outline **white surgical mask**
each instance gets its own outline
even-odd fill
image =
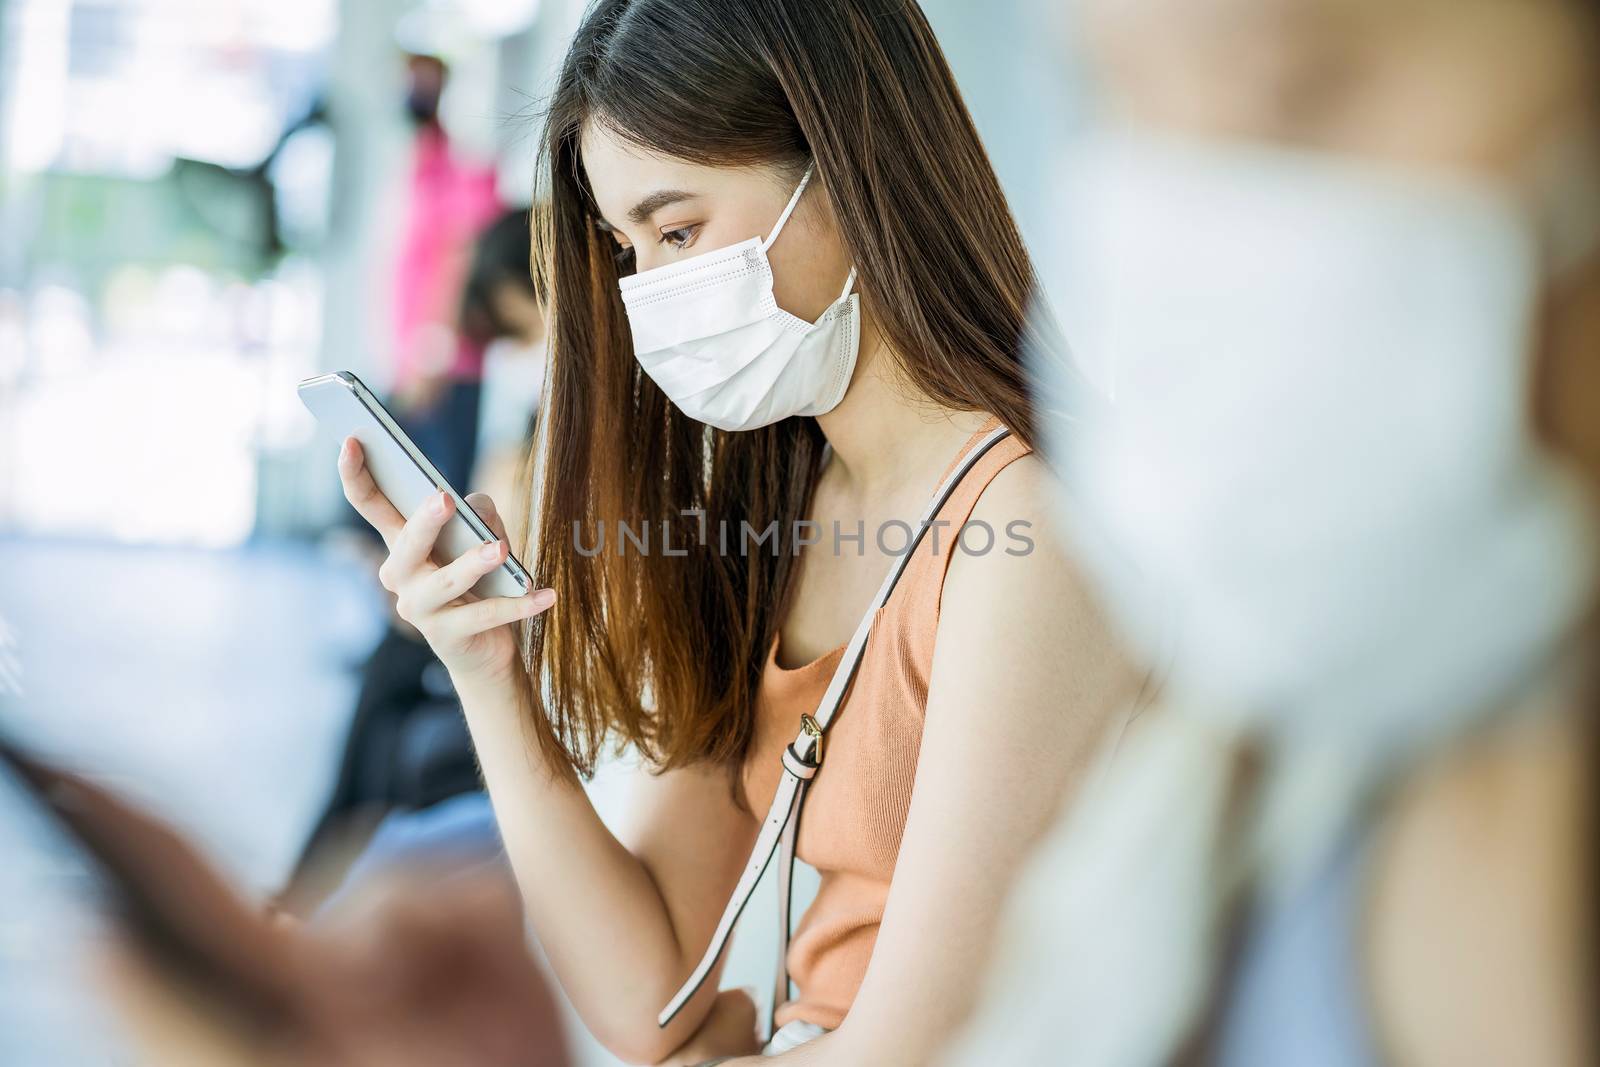
[[[851,380],[859,348],[859,297],[851,293],[856,273],[852,266],[840,296],[811,324],[777,306],[767,252],[798,203],[813,171],[810,165],[770,233],[618,280],[631,327],[635,354],[643,369],[685,415],[723,430],[751,430],[796,415],[824,415],[840,402]]]
[[[1083,512],[1100,525],[1106,546],[1132,563],[1113,597],[1142,634],[1170,619],[1179,630],[1174,680],[1272,714],[1279,728],[1350,733],[1364,717],[1375,731],[1425,730],[1422,706],[1460,708],[1518,677],[1528,655],[1581,608],[1593,534],[1572,479],[1537,448],[1528,423],[1530,347],[1538,292],[1593,249],[1597,224],[1584,183],[1559,180],[1584,160],[1576,141],[1561,142],[1561,171],[1540,167],[1520,186],[1370,164],[1318,152],[1120,133],[1092,138],[1074,164],[1078,256],[1097,281],[1068,321],[1114,388],[1112,403],[1062,444]]]

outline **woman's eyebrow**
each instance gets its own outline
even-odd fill
[[[672,204],[695,198],[697,194],[682,190],[667,189],[657,191],[643,198],[628,211],[628,217],[633,223],[642,225],[649,221],[656,212]]]

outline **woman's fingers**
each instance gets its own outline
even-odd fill
[[[491,597],[469,603],[444,611],[437,616],[432,631],[428,636],[431,643],[459,642],[496,627],[536,615],[549,608],[555,601],[554,589],[541,589],[520,597]]]
[[[508,541],[506,526],[492,498],[487,493],[475,492],[466,495],[465,500],[484,521],[501,541]]]
[[[382,536],[386,545],[392,548],[405,523],[405,519],[377,486],[365,464],[363,451],[359,442],[352,435],[343,441],[338,458],[338,468],[344,493],[349,502]]]
[[[470,590],[482,576],[500,565],[506,557],[506,543],[501,540],[469,550],[448,564],[439,568],[418,583],[418,589],[408,600],[408,613],[433,611],[450,603]]]
[[[379,569],[379,580],[389,591],[398,592],[416,570],[431,568],[430,556],[440,531],[453,514],[456,506],[454,501],[444,490],[433,494],[406,520],[402,529],[391,545],[390,556]]]

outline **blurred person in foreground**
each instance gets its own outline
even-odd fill
[[[0,778],[30,798],[66,847],[60,859],[84,875],[80,882],[107,922],[70,946],[89,949],[90,976],[114,993],[150,1063],[204,1067],[434,1067],[443,1063],[482,1067],[562,1067],[568,1061],[555,999],[526,938],[515,886],[499,871],[481,873],[421,862],[364,884],[328,928],[312,929],[254,907],[173,827],[95,780],[35,751],[9,734],[9,720],[0,734]]]
[[[943,1063],[1350,1065],[1581,1065],[1595,1062],[1598,643],[1595,623],[1600,459],[1600,10],[1568,0],[1095,0],[1080,5],[1107,110],[1064,160],[1055,295],[1081,349],[1110,370],[1110,407],[1055,428],[1068,467],[1075,537],[1136,642],[1168,667],[1162,704],[1134,725],[1105,774],[1037,855],[1011,901],[982,1004]]]
[[[358,892],[342,899],[332,922],[313,928],[262,916],[214,876],[203,884],[186,875],[196,922],[209,922],[251,971],[252,997],[240,1001],[228,984],[180,969],[126,931],[100,945],[94,964],[99,986],[112,995],[144,1062],[170,1067],[561,1067],[570,1062],[556,1000],[525,938],[516,886],[499,871],[467,873],[416,868],[365,881]]]

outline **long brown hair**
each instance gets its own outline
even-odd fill
[[[864,306],[910,384],[949,409],[992,413],[1030,444],[1036,429],[1020,353],[1052,346],[1026,312],[1034,275],[1015,223],[937,42],[915,0],[601,0],[589,9],[569,49],[548,112],[539,170],[549,208],[535,236],[535,266],[550,304],[549,383],[539,446],[536,529],[524,547],[539,585],[557,590],[557,606],[529,627],[527,651],[540,744],[588,775],[608,738],[633,745],[661,770],[705,760],[735,766],[751,740],[757,684],[791,586],[795,553],[699,548],[706,525],[787,531],[805,516],[825,442],[813,418],[796,417],[752,431],[721,432],[683,416],[636,363],[618,287],[619,266],[611,239],[598,229],[579,149],[581,131],[591,121],[649,150],[709,165],[771,165],[795,178],[812,159],[859,277]],[[620,523],[664,538],[684,555],[593,548]]]

